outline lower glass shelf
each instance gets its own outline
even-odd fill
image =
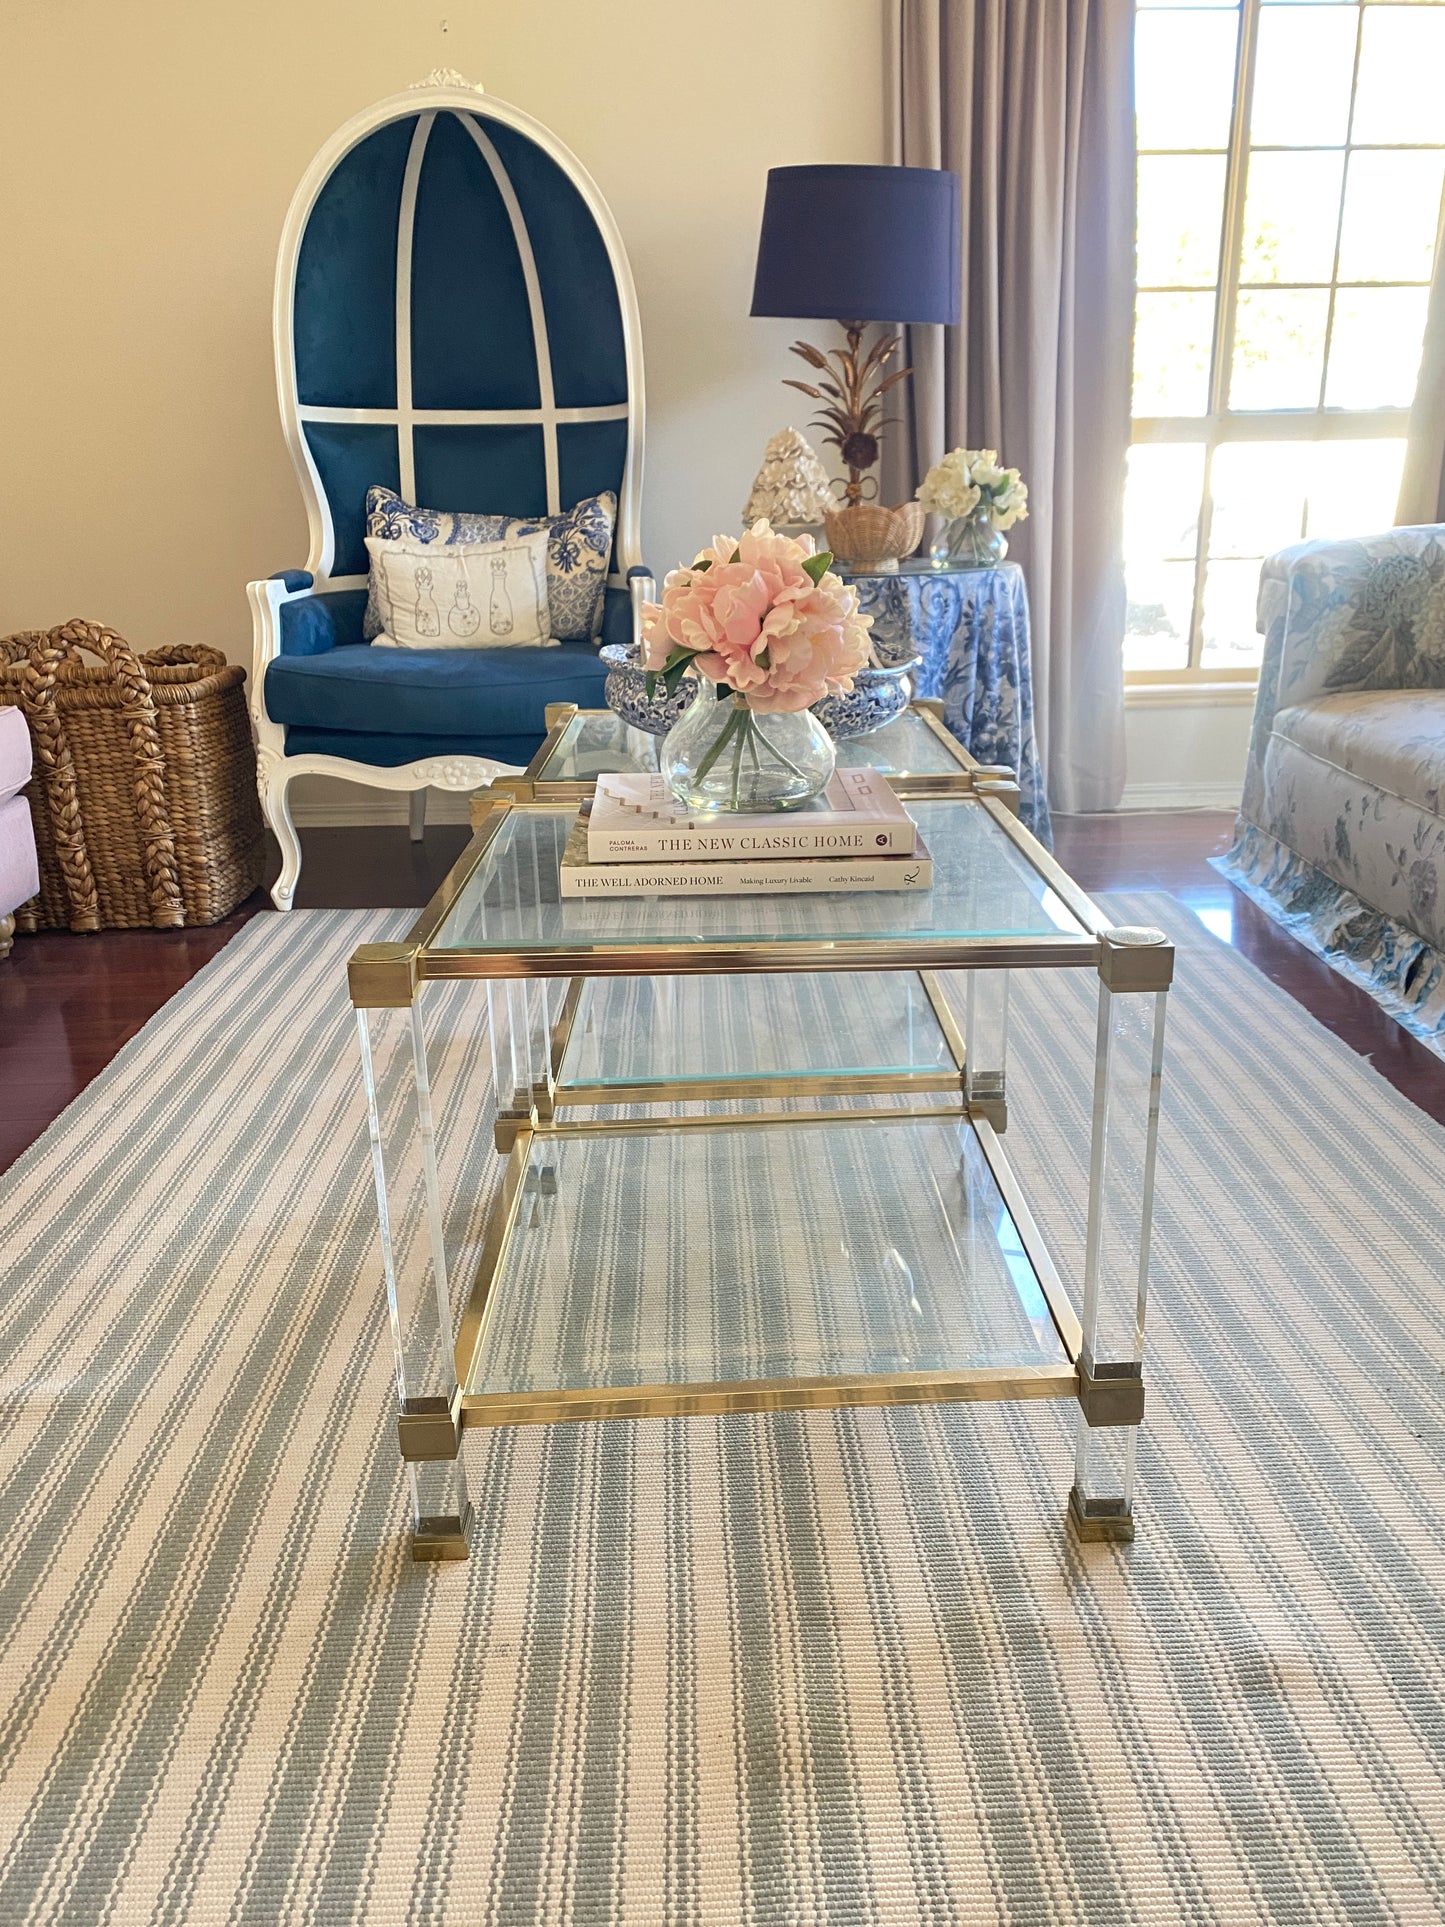
[[[495,1424],[615,1415],[1075,1395],[1077,1380],[1061,1333],[1073,1319],[1030,1226],[1005,1201],[981,1132],[958,1115],[893,1114],[563,1125],[519,1136],[459,1350],[467,1424]]]
[[[961,1041],[955,1028],[952,1048],[929,993],[929,986],[948,1010],[936,977],[910,973],[577,979],[559,1030],[555,1100],[557,1108],[678,1098],[680,1084],[699,1094],[750,1097],[765,1083],[783,1096],[792,1084],[855,1080],[861,1089],[957,1090]]]

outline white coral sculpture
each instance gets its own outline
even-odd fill
[[[803,434],[790,426],[774,435],[769,441],[741,519],[745,529],[763,517],[775,528],[821,525],[825,515],[837,506],[823,463]]]

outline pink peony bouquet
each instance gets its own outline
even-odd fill
[[[670,693],[689,668],[718,686],[719,697],[730,692],[755,713],[801,712],[828,695],[847,691],[869,658],[871,617],[859,614],[857,592],[829,570],[830,552],[814,553],[811,537],[794,539],[775,532],[761,519],[740,537],[720,536],[689,565],[667,575],[661,602],[645,604],[642,613],[643,666],[649,671],[648,691],[660,677]]]

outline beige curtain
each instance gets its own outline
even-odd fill
[[[1419,379],[1409,418],[1407,446],[1396,516],[1397,526],[1411,526],[1445,521],[1445,236],[1437,247]]]
[[[1051,804],[1062,812],[1113,809],[1124,782],[1122,490],[1129,437],[1134,235],[1133,0],[889,0],[892,159],[903,164],[950,167],[963,179],[962,318],[957,328],[914,327],[908,345],[915,372],[885,458],[884,495],[894,501],[912,493],[924,471],[952,446],[989,446],[1022,471],[1030,490],[1030,517],[1010,532],[1011,554],[1026,570],[1032,613],[1036,722]]]

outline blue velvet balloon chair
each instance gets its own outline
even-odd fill
[[[377,483],[426,508],[526,517],[558,513],[609,489],[618,495],[618,514],[601,640],[634,638],[638,604],[651,589],[638,549],[643,430],[642,356],[635,293],[620,235],[599,191],[574,157],[534,119],[451,75],[441,75],[358,114],[325,145],[301,182],[286,219],[277,266],[274,331],[282,424],[308,508],[311,547],[306,566],[249,585],[255,636],[251,697],[262,808],[283,853],[273,901],[289,909],[300,873],[300,847],[286,797],[295,776],[320,773],[411,795],[412,834],[419,835],[426,787],[470,791],[524,765],[543,738],[549,703],[601,704],[604,669],[593,641],[437,653],[369,648],[361,633],[366,596],[365,495]]]

